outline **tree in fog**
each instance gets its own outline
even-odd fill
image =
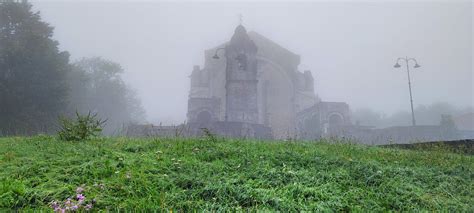
[[[415,115],[418,125],[436,125],[445,124],[447,118],[457,117],[470,112],[474,112],[474,108],[470,107],[464,108],[458,108],[448,103],[444,102],[437,102],[430,105],[420,105],[415,108]],[[365,126],[372,126],[381,128],[385,127],[396,126],[407,126],[411,125],[411,113],[407,110],[395,112],[395,113],[389,116],[384,116],[380,113],[375,111],[368,108],[358,109],[353,112],[353,118],[355,122]]]
[[[439,124],[444,120],[450,117],[460,114],[459,109],[448,103],[444,102],[437,102],[430,105],[424,106],[426,105],[421,105],[417,107],[415,113],[416,113],[416,117],[420,124]],[[445,115],[447,116],[442,116]],[[446,118],[441,118],[444,117]]]
[[[69,111],[73,112],[76,110],[82,113],[89,111],[97,113],[102,118],[107,119],[106,132],[110,134],[114,133],[123,125],[132,122],[137,122],[144,119],[144,113],[139,100],[134,92],[124,82],[121,77],[123,70],[121,66],[117,63],[97,57],[92,58],[85,58],[73,64],[73,70],[69,75],[69,84],[71,87],[69,99]]]
[[[383,115],[380,113],[375,111],[368,108],[362,108],[356,110],[352,113],[353,115],[353,121],[354,119],[356,125],[368,126],[377,127],[375,126],[380,126],[383,118]]]
[[[0,134],[32,134],[38,132],[46,132],[52,129],[59,114],[65,109],[67,93],[66,75],[69,68],[69,53],[58,51],[58,42],[52,39],[53,28],[41,20],[39,12],[33,13],[31,4],[25,2],[3,1],[0,5]]]
[[[444,114],[449,117],[455,117],[460,115],[470,110],[468,108],[464,109],[458,108],[449,103],[443,102],[436,102],[430,105],[420,105],[415,108],[415,114],[416,120],[418,125],[439,125],[443,120],[442,118]],[[385,119],[383,126],[397,126],[410,125],[411,115],[409,111],[400,111]]]

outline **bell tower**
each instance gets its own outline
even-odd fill
[[[257,51],[257,47],[253,41],[249,37],[245,28],[241,25],[237,26],[233,35],[229,43],[225,48],[226,66],[226,80],[225,87],[226,91],[225,104],[225,117],[226,121],[243,122],[257,124],[259,120],[258,111],[258,94],[257,90],[258,86],[257,73],[257,61],[256,57]]]

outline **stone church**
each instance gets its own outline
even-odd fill
[[[341,127],[351,125],[349,105],[342,102],[322,102],[315,93],[314,78],[309,70],[302,72],[298,70],[300,56],[288,50],[256,32],[247,32],[244,26],[238,25],[230,41],[205,51],[205,60],[204,67],[195,66],[190,77],[191,81],[188,104],[187,120],[190,127],[196,129],[207,128],[218,134],[233,136],[269,138],[305,138],[309,139],[336,134]]]

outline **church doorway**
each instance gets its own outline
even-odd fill
[[[204,111],[200,112],[197,116],[197,122],[200,123],[210,123],[211,121],[211,114],[207,111]]]
[[[321,127],[320,123],[321,123],[319,114],[315,114],[309,119],[305,120],[305,132],[302,134],[304,134],[309,138],[317,138],[321,136]]]
[[[329,116],[329,126],[330,128],[335,127],[339,127],[343,125],[343,119],[341,115],[337,114],[333,114]]]

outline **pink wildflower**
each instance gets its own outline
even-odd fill
[[[88,204],[85,206],[85,210],[90,210],[92,208],[92,204]]]
[[[72,198],[68,198],[64,204],[67,206],[70,206],[72,204],[71,199]]]
[[[59,206],[57,202],[58,201],[54,201],[51,203],[51,207],[54,209],[58,208]]]
[[[75,205],[71,207],[71,210],[75,211],[76,210],[79,208],[78,205]]]
[[[85,199],[85,195],[84,197],[83,194],[77,194],[77,200],[82,201]]]

